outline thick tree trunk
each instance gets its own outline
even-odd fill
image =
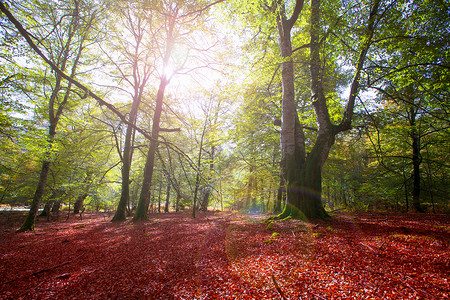
[[[74,208],[73,213],[76,214],[80,213],[80,211],[84,211],[83,208],[83,203],[86,198],[87,198],[88,194],[86,193],[79,195],[75,203],[74,204]]]
[[[201,211],[206,212],[209,205],[209,200],[211,192],[211,188],[209,185],[205,185],[202,190],[201,196],[202,194],[202,196],[200,208]]]
[[[292,49],[290,34],[292,27],[295,23],[303,7],[303,0],[297,0],[291,19],[286,19],[283,3],[277,12],[277,25],[279,37],[279,47],[283,61],[281,65],[282,75],[282,125],[281,136],[282,158],[282,174],[286,184],[287,192],[287,204],[282,214],[278,217],[283,218],[288,216],[307,219],[327,217],[321,198],[321,169],[327,158],[330,150],[335,141],[335,136],[340,132],[350,130],[355,100],[358,92],[360,73],[373,36],[376,16],[380,0],[376,0],[370,13],[366,34],[358,60],[346,108],[340,125],[332,125],[326,101],[323,82],[322,65],[320,54],[321,46],[320,33],[320,0],[311,0],[310,39],[309,47],[310,51],[310,63],[312,102],[318,126],[317,138],[311,151],[306,157],[305,146],[305,137],[296,111],[293,62],[291,57]]]
[[[290,33],[293,24],[282,15],[278,21],[279,44],[281,55],[284,61],[281,65],[282,75],[282,125],[281,136],[282,158],[282,173],[286,186],[287,204],[279,218],[289,217],[310,219],[313,218],[323,218],[327,216],[321,201],[321,172],[323,147],[329,143],[324,143],[324,138],[327,134],[319,134],[315,146],[306,160],[305,143],[305,136],[297,114],[294,83],[294,71],[292,57],[292,49]],[[316,68],[312,56],[312,71]],[[316,21],[312,17],[312,23]],[[313,23],[315,27],[319,23]],[[314,43],[314,35],[311,42]],[[313,79],[313,88],[315,83]]]
[[[50,215],[51,209],[54,203],[54,200],[48,200],[45,204],[43,210],[39,216],[40,217],[47,217],[47,221],[51,220],[50,219]]]
[[[61,204],[61,200],[57,200],[55,201],[54,201],[51,211],[52,216],[57,219],[58,215],[59,216]]]

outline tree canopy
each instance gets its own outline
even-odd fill
[[[83,0],[57,1],[0,1],[0,98],[0,193],[2,206],[31,206],[29,216],[21,229],[31,231],[39,208],[48,203],[59,203],[63,210],[89,209],[115,211],[114,221],[122,221],[132,214],[134,220],[145,220],[151,212],[191,209],[194,217],[197,210],[218,209],[242,210],[251,213],[276,213],[276,218],[325,218],[334,209],[355,209],[448,212],[450,134],[449,111],[450,6],[447,1],[290,1],[276,0],[254,1],[99,1]]]

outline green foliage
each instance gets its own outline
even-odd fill
[[[280,59],[276,22],[285,5],[286,16],[291,14],[296,1],[233,1],[224,2],[204,12],[194,14],[174,29],[174,47],[167,70],[162,70],[162,55],[166,45],[168,15],[178,9],[178,17],[203,8],[209,1],[151,1],[117,1],[101,8],[96,1],[79,1],[80,25],[85,24],[94,9],[99,18],[87,38],[80,67],[75,74],[77,79],[89,84],[126,115],[130,110],[137,83],[147,75],[136,125],[150,130],[158,84],[161,76],[170,70],[189,75],[172,78],[166,94],[161,128],[181,128],[179,133],[161,133],[160,156],[156,162],[150,199],[154,209],[159,199],[164,199],[167,185],[177,186],[180,207],[191,206],[197,173],[200,186],[210,186],[212,205],[254,213],[271,212],[280,182],[280,162],[281,78],[280,63],[288,59],[294,62],[296,108],[305,132],[306,151],[310,152],[317,138],[317,123],[310,86],[309,56],[310,2],[306,4],[292,31],[293,55]],[[404,210],[412,195],[412,132],[420,136],[421,201],[435,207],[446,207],[449,182],[448,174],[450,87],[448,35],[449,7],[445,1],[389,1],[382,9],[371,48],[364,66],[362,92],[357,102],[354,130],[338,137],[328,160],[323,167],[323,198],[328,208]],[[95,107],[89,99],[80,99],[83,93],[72,86],[65,113],[60,119],[54,140],[48,142],[49,98],[58,81],[54,73],[41,63],[6,19],[0,15],[2,46],[0,50],[0,203],[28,204],[34,192],[42,160],[46,159],[52,162],[44,203],[59,189],[65,189],[64,203],[72,205],[80,193],[89,192],[85,204],[92,209],[108,210],[115,206],[120,194],[120,156],[126,125],[102,108]],[[346,91],[352,78],[369,12],[370,2],[329,1],[322,4],[319,31],[321,42],[321,78],[332,124],[339,124],[347,99]],[[64,65],[62,57],[67,48],[73,58],[85,29],[73,25],[74,1],[33,1],[10,3],[10,8],[39,43],[46,55],[67,73],[74,62],[69,59]],[[133,147],[133,163],[130,173],[130,208],[137,203],[149,141],[136,132]],[[54,112],[60,107],[69,86],[63,80],[54,102]],[[213,66],[223,73],[201,72],[207,66]],[[73,35],[72,44],[64,45],[71,31]],[[172,192],[170,200],[174,202],[177,193]],[[182,85],[193,77],[191,86]],[[210,22],[221,19],[225,24]]]

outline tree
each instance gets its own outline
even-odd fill
[[[120,3],[116,9],[119,17],[121,26],[114,22],[112,32],[118,36],[114,38],[118,43],[113,43],[113,48],[123,56],[121,59],[111,59],[121,75],[120,78],[132,88],[132,103],[128,119],[129,124],[126,128],[126,132],[123,145],[123,150],[120,154],[122,161],[122,178],[121,197],[112,221],[122,221],[126,219],[126,207],[130,200],[130,171],[132,162],[133,150],[133,142],[135,130],[131,124],[136,124],[138,110],[144,96],[145,88],[155,67],[151,62],[155,46],[153,44],[154,38],[151,32],[153,24],[150,16],[145,16],[146,12],[146,3],[141,4],[127,1]],[[130,70],[124,69],[123,65],[127,66]]]
[[[49,47],[49,52],[52,62],[63,71],[69,70],[71,79],[77,75],[77,68],[91,28],[96,17],[96,14],[92,12],[92,8],[86,3],[80,3],[74,0],[73,7],[62,7],[56,10],[41,3],[36,2],[42,13],[41,17],[46,18],[54,28],[43,28],[50,31],[36,33],[36,36],[47,37],[46,42],[53,44],[53,48]],[[54,84],[51,88],[51,93],[48,100],[48,123],[49,121],[46,150],[43,159],[39,179],[28,216],[21,227],[18,231],[24,231],[33,230],[36,214],[40,204],[45,188],[50,167],[54,154],[54,145],[57,125],[63,113],[71,95],[72,84],[70,82],[67,86],[63,86],[61,76],[55,73]]]
[[[369,8],[365,7],[358,10],[358,14],[364,18],[360,24],[353,24],[366,28],[361,32],[355,32],[359,41],[357,55],[353,55],[345,61],[354,66],[354,73],[350,88],[349,95],[339,121],[335,124],[330,116],[328,95],[332,92],[327,85],[327,78],[331,72],[325,67],[333,67],[321,53],[331,48],[328,39],[331,31],[336,32],[336,26],[343,18],[339,16],[334,17],[336,12],[345,8],[340,9],[333,3],[327,4],[327,7],[318,0],[312,0],[310,7],[309,43],[293,48],[293,31],[297,36],[299,31],[295,26],[300,17],[305,14],[304,0],[298,0],[291,6],[286,1],[275,1],[262,3],[257,11],[259,15],[270,16],[271,20],[275,19],[275,24],[277,29],[281,71],[282,95],[282,125],[280,138],[282,158],[281,165],[283,178],[287,187],[287,205],[279,218],[290,216],[297,218],[325,218],[327,214],[324,209],[321,200],[322,187],[321,182],[322,167],[326,160],[338,134],[350,129],[354,110],[355,102],[358,92],[361,73],[375,30],[378,21],[380,1],[375,1]],[[298,118],[294,66],[294,52],[302,49],[309,49],[309,56],[311,100],[310,104],[314,110],[317,126],[314,144],[307,154],[307,140],[303,125]],[[245,7],[256,5],[249,2]],[[337,54],[332,62],[336,62]]]
[[[156,95],[154,113],[152,122],[151,139],[145,163],[142,187],[136,211],[133,221],[147,220],[147,213],[150,196],[150,190],[155,162],[155,157],[159,136],[161,132],[173,131],[159,127],[163,110],[164,97],[166,89],[171,79],[175,74],[177,69],[182,69],[188,57],[181,64],[174,67],[175,71],[171,75],[169,71],[173,53],[177,44],[179,45],[187,42],[185,29],[194,31],[195,24],[200,26],[202,13],[211,6],[222,1],[213,2],[215,3],[208,5],[194,1],[180,3],[173,1],[159,3],[154,9],[155,12],[161,15],[163,25],[160,30],[164,35],[160,37],[160,41],[164,41],[164,46],[160,49],[162,58],[161,59],[159,85]],[[196,47],[188,47],[188,51]]]
[[[373,65],[368,70],[370,76],[367,85],[378,92],[380,102],[384,111],[373,111],[373,114],[390,119],[392,124],[386,124],[384,128],[376,128],[383,133],[389,126],[392,130],[386,137],[394,147],[387,151],[389,147],[387,143],[375,143],[382,165],[395,174],[394,169],[385,163],[387,159],[404,161],[406,170],[403,172],[405,192],[406,209],[408,209],[408,182],[412,183],[412,203],[415,211],[424,212],[421,202],[421,192],[423,184],[423,155],[426,151],[426,147],[440,142],[433,137],[441,134],[448,135],[448,96],[449,84],[447,79],[449,75],[448,60],[449,53],[448,40],[441,38],[449,34],[448,23],[448,4],[443,2],[436,5],[425,1],[410,6],[407,2],[398,4],[386,17],[388,19],[387,26],[381,30],[376,47],[384,52],[372,57]],[[410,171],[410,176],[406,175]]]

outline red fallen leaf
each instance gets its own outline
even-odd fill
[[[271,230],[259,223],[265,216],[252,219],[241,215],[207,213],[194,220],[182,213],[150,215],[150,221],[137,224],[129,223],[111,223],[99,214],[86,214],[81,229],[79,220],[56,223],[36,223],[41,236],[30,234],[15,234],[12,226],[0,219],[0,298],[70,298],[77,294],[77,299],[134,298],[161,299],[279,299],[280,295],[271,279],[271,273],[275,276],[277,284],[287,299],[321,299],[358,299],[363,298],[388,299],[444,299],[449,296],[448,270],[449,216],[403,214],[387,215],[367,213],[335,216],[332,221],[321,221],[311,225],[293,220],[274,222]],[[279,233],[277,243],[263,243],[275,232]],[[316,238],[313,233],[321,233],[321,239]]]
[[[66,280],[64,279],[69,279],[71,276],[71,274],[69,273],[66,273],[59,275],[55,278],[57,279]]]

